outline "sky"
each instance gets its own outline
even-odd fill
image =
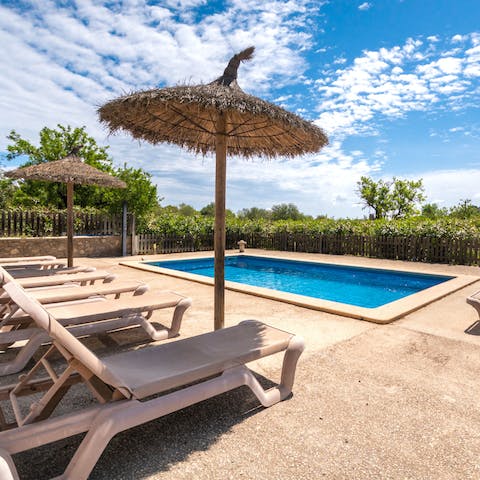
[[[265,208],[281,203],[295,203],[304,214],[359,218],[368,215],[355,191],[359,177],[423,179],[427,201],[446,208],[467,199],[480,206],[480,0],[318,0],[240,0],[220,1],[192,0],[104,0],[0,0],[0,164],[5,170],[17,165],[4,159],[11,129],[37,145],[40,128],[59,125],[84,126],[100,145],[109,145],[114,164],[140,167],[150,173],[164,205],[186,203],[199,209],[214,200],[214,157],[192,155],[173,145],[151,145],[135,141],[126,134],[110,135],[99,122],[96,111],[104,102],[137,90],[209,82],[220,76],[232,55],[251,45],[256,46],[255,59],[240,66],[238,81],[243,90],[289,109],[325,129],[331,144],[315,155],[276,160],[229,158],[227,170],[227,208],[236,211],[254,206]]]

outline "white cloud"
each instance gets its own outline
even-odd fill
[[[436,63],[438,67],[443,73],[450,74],[455,74],[461,73],[463,60],[459,58],[449,57],[439,59]]]
[[[480,179],[480,170],[478,169],[457,169],[447,170],[429,171],[416,175],[415,178],[423,178],[423,183],[425,187],[425,191],[428,203],[437,203],[442,206],[450,207],[459,203],[460,199],[470,198],[477,204],[479,203],[478,186]]]
[[[358,6],[358,8],[359,10],[364,11],[370,9],[372,6],[372,4],[368,2],[365,2]]]
[[[87,0],[77,0],[75,7],[50,1],[32,2],[29,9],[20,10],[22,3],[17,3],[18,9],[0,5],[0,39],[3,49],[0,77],[0,109],[14,113],[0,118],[0,139],[12,128],[21,129],[23,134],[30,137],[44,125],[53,126],[57,123],[87,124],[94,135],[101,130],[95,119],[95,108],[106,100],[126,92],[169,84],[207,82],[221,74],[230,55],[251,44],[257,45],[257,55],[249,65],[242,66],[240,84],[248,91],[264,91],[270,87],[273,77],[278,85],[300,81],[301,74],[306,65],[300,53],[309,43],[309,34],[305,28],[292,28],[291,22],[302,23],[302,19],[311,9],[306,7],[307,0],[253,2],[233,1],[225,11],[205,16],[193,23],[181,15],[207,2],[203,0],[170,0],[161,7],[149,5],[145,0],[123,3],[121,10],[114,2],[111,7]],[[179,14],[181,19],[175,18],[173,13]]]
[[[451,42],[453,43],[457,43],[465,41],[465,39],[468,37],[463,35],[457,34],[451,38]]]
[[[480,99],[478,86],[472,83],[472,78],[480,75],[480,45],[461,47],[457,56],[443,56],[441,52],[429,51],[420,40],[408,39],[403,46],[395,46],[389,49],[383,47],[377,51],[364,51],[362,56],[355,59],[350,66],[330,72],[323,78],[316,80],[316,86],[319,93],[318,105],[319,116],[316,123],[333,135],[374,134],[378,133],[380,119],[401,117],[412,111],[424,111],[441,102],[450,106],[456,110],[472,105],[472,97]],[[472,34],[469,38],[474,45],[476,37]]]
[[[381,165],[380,161],[369,162],[364,153],[358,150],[345,152],[340,142],[335,141],[319,154],[289,159],[264,160],[256,159],[246,161],[240,158],[229,158],[227,166],[227,207],[234,211],[253,206],[268,208],[275,204],[289,202],[296,203],[303,212],[316,215],[335,212],[335,216],[363,216],[355,192],[356,183],[362,175],[373,175],[378,173]],[[199,208],[213,201],[215,159],[211,156],[199,158],[173,146],[154,147],[147,144],[140,145],[123,136],[109,138],[115,158],[121,158],[129,163],[133,162],[151,172],[158,187],[159,195],[164,197],[163,205],[185,202]]]

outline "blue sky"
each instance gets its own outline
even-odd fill
[[[356,183],[362,175],[378,178],[423,178],[428,201],[447,207],[467,198],[480,205],[480,6],[478,0],[388,0],[377,1],[241,0],[210,2],[202,0],[166,0],[162,2],[139,0],[107,1],[0,0],[0,41],[2,56],[0,79],[0,152],[5,152],[10,129],[37,143],[40,128],[57,124],[84,125],[100,144],[108,144],[115,163],[142,167],[152,174],[164,205],[184,202],[200,208],[213,200],[214,158],[193,156],[173,146],[140,144],[123,134],[108,136],[96,117],[96,108],[106,101],[124,93],[142,89],[188,83],[208,82],[220,75],[231,55],[250,45],[256,45],[255,59],[240,68],[239,82],[244,90],[281,105],[320,125],[329,135],[330,145],[319,154],[291,159],[245,161],[234,157],[228,163],[227,207],[233,210],[254,206],[268,208],[281,202],[295,202],[304,213],[357,218],[365,214],[355,193]]]

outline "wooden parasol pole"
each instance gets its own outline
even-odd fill
[[[74,229],[73,206],[73,200],[74,186],[73,182],[67,182],[67,255],[68,267],[73,267],[73,250],[74,248],[73,243]]]
[[[227,146],[226,125],[227,121],[225,112],[220,112],[217,119],[216,132],[216,164],[215,187],[215,216],[214,239],[214,325],[215,331],[224,327],[225,297],[224,263],[225,257],[226,229],[225,225],[226,209],[226,168]]]

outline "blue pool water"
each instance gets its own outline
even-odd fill
[[[447,276],[420,274],[398,271],[346,266],[260,257],[239,255],[225,257],[225,280],[327,300],[368,308],[375,308],[399,299],[454,278]],[[147,264],[214,278],[214,258],[202,258],[200,259],[147,262]]]

